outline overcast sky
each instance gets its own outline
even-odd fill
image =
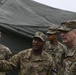
[[[41,3],[42,3],[46,5],[50,6],[61,9],[66,10],[67,10],[71,11],[76,12],[76,0],[33,0]]]

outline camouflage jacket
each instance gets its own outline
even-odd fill
[[[31,51],[32,51],[32,49],[29,49],[22,51],[15,55],[8,61],[0,61],[0,70],[2,71],[6,71],[10,70],[15,69],[15,68],[20,70],[19,73],[19,75],[56,75],[56,73],[53,73],[56,71],[54,70],[55,66],[52,58],[48,53],[47,54],[44,50],[40,56],[34,55],[33,55]],[[4,65],[1,65],[2,64]]]
[[[64,66],[63,64],[64,68],[64,75],[76,75],[76,44],[72,49],[68,49],[68,53],[67,51],[65,55],[66,56],[64,62]]]
[[[9,48],[5,46],[0,44],[0,60],[8,60],[12,55],[12,53]],[[6,75],[6,73],[4,72],[0,72],[0,75]]]
[[[68,49],[62,44],[60,42],[58,42],[58,45],[55,46],[50,43],[50,41],[47,42],[44,48],[45,48],[45,51],[50,54],[53,58],[56,65],[56,68],[57,68],[57,75],[62,75],[63,72],[63,65],[62,63],[64,58],[65,58],[65,52]],[[46,47],[46,48],[45,47]]]

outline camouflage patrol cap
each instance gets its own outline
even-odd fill
[[[62,31],[69,31],[73,29],[76,29],[76,20],[70,20],[72,21],[62,22],[60,28],[57,30]]]
[[[50,28],[49,26],[48,32],[47,30],[46,34],[56,34],[58,29],[58,27],[51,26]]]
[[[47,39],[45,34],[39,31],[38,30],[35,34],[34,38],[39,38],[43,41],[47,41],[45,40]]]

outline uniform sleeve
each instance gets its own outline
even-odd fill
[[[3,72],[10,70],[19,68],[19,54],[17,54],[12,57],[10,57],[12,58],[7,61],[5,60],[0,60],[0,71],[5,71]]]
[[[53,62],[51,67],[53,67],[51,69],[52,75],[57,75],[56,67],[54,62]]]
[[[21,57],[27,54],[28,50],[24,50],[26,51],[22,51],[17,54],[16,54],[9,59],[8,61],[4,60],[0,60],[0,71],[4,71],[2,72],[8,71],[14,69],[20,69],[20,65]]]
[[[50,60],[48,73],[47,75],[57,75],[57,73],[55,63],[52,58]]]

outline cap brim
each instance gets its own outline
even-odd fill
[[[34,38],[39,38],[40,39],[44,42],[45,41],[42,37],[34,36]]]
[[[49,31],[45,34],[56,34],[56,32],[49,32]]]
[[[62,28],[62,27],[57,30],[59,31],[65,31],[67,32],[73,29],[69,28]]]

